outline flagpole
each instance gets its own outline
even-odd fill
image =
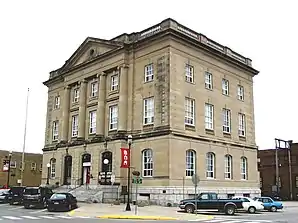
[[[23,143],[22,160],[21,178],[21,186],[23,186],[23,175],[25,167],[25,155],[26,141],[27,125],[28,114],[28,110],[29,94],[29,89],[28,87],[27,94],[26,106],[25,123],[24,130]]]

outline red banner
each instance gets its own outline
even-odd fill
[[[130,150],[127,148],[120,148],[121,150],[121,164],[120,168],[129,168],[130,166]]]

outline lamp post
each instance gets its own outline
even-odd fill
[[[51,164],[49,163],[47,163],[47,180],[46,184],[49,185],[50,172],[50,168]]]
[[[131,211],[130,202],[130,173],[131,157],[131,152],[132,136],[130,135],[128,135],[127,140],[129,148],[129,158],[128,173],[127,180],[128,178],[127,184],[128,198],[127,200],[126,211]]]
[[[7,183],[7,188],[9,188],[10,174],[10,167],[11,163],[12,151],[10,151],[9,154],[8,164],[8,168]]]

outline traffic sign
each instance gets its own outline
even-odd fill
[[[133,176],[132,183],[137,184],[142,184],[142,177]]]

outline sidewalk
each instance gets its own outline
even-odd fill
[[[137,207],[137,212],[135,215],[135,205],[131,205],[131,211],[125,211],[126,205],[122,204],[120,205],[102,204],[96,203],[98,204],[92,204],[80,203],[78,209],[69,212],[68,215],[71,216],[86,216],[99,218],[104,219],[125,219],[148,220],[206,220],[210,220],[214,218],[208,215],[198,214],[193,214],[183,213],[177,212],[178,208],[168,207],[155,206]]]
[[[284,207],[298,207],[298,201],[282,201]]]

